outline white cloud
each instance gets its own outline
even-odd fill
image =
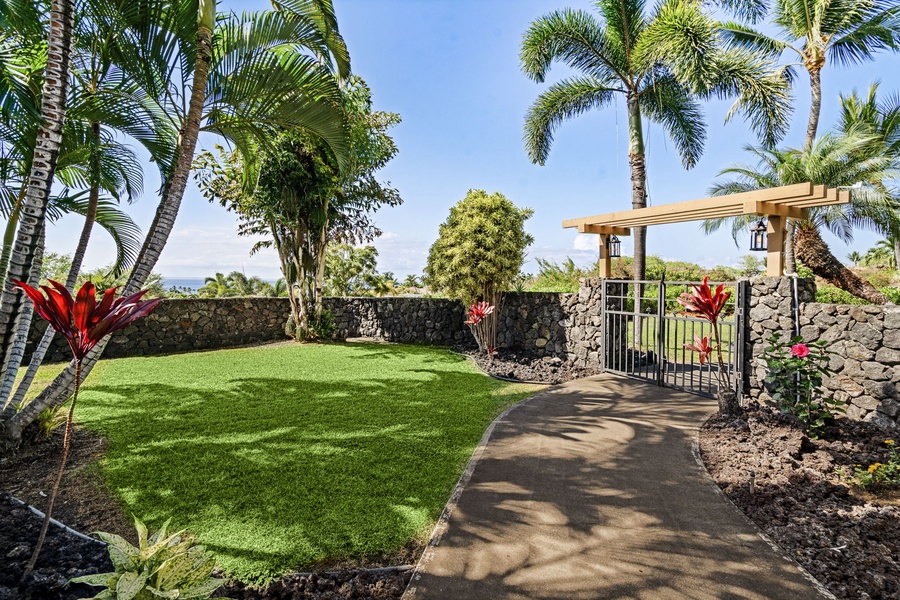
[[[597,251],[598,247],[598,236],[589,234],[578,234],[573,241],[573,249],[580,251]]]

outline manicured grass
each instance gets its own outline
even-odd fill
[[[388,345],[291,345],[103,361],[87,381],[76,412],[81,424],[107,437],[110,445],[102,466],[109,486],[129,511],[154,526],[171,517],[173,527],[189,529],[216,556],[221,567],[240,580],[260,582],[323,560],[395,552],[417,537],[427,536],[486,426],[504,408],[535,392],[539,387],[503,384],[485,377],[465,359],[442,349]]]

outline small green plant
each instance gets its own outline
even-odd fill
[[[761,355],[767,366],[768,372],[765,381],[781,411],[795,415],[805,423],[811,435],[817,436],[827,420],[845,412],[844,404],[822,393],[822,379],[831,373],[829,366],[829,353],[825,342],[820,341],[807,345],[799,335],[783,342],[781,334],[775,333],[768,340],[769,344]]]
[[[201,546],[195,545],[192,540],[183,538],[183,530],[167,536],[168,521],[149,538],[146,526],[136,518],[135,522],[139,543],[136,548],[120,536],[102,532],[95,534],[109,544],[109,554],[115,572],[89,575],[72,579],[71,582],[107,587],[92,600],[152,600],[163,598],[174,600],[189,599],[207,599],[222,584],[222,580],[210,577],[216,563]]]
[[[332,312],[326,309],[323,309],[318,319],[311,323],[311,337],[314,339],[330,339],[334,337],[336,327],[334,318]]]
[[[889,452],[889,456],[886,463],[876,462],[870,465],[865,469],[857,467],[855,470],[855,477],[856,481],[860,487],[867,488],[874,485],[900,485],[900,455],[895,440],[889,439],[884,441],[884,444],[888,446]]]
[[[55,430],[66,423],[68,409],[64,403],[60,405],[48,407],[39,413],[34,422],[29,428],[32,432],[29,439],[37,441],[43,441],[49,439]],[[19,412],[27,406],[29,402],[24,402],[16,406],[16,412]]]

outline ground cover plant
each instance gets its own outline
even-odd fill
[[[173,528],[186,529],[202,543],[229,575],[251,582],[267,581],[289,570],[310,568],[327,561],[392,554],[427,536],[487,424],[505,407],[535,391],[535,386],[509,385],[485,377],[465,358],[441,349],[407,346],[356,344],[352,345],[283,345],[159,357],[102,361],[81,393],[80,424],[109,439],[102,469],[108,486],[128,510],[154,528],[171,517]]]

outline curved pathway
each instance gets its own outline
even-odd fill
[[[757,528],[730,504],[695,458],[694,447],[699,425],[716,408],[715,401],[625,378],[603,375],[556,386],[511,409],[496,421],[482,443],[424,553],[404,600],[498,600],[634,598],[649,599],[811,599],[824,597],[792,561],[785,558],[762,538]]]

